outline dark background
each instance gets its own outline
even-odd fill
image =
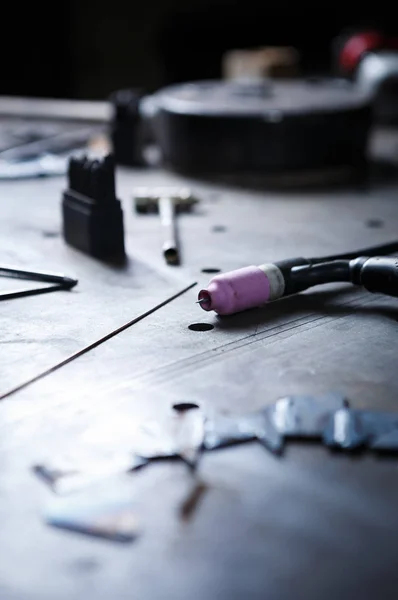
[[[151,91],[165,84],[189,80],[220,77],[221,71],[221,56],[228,49],[269,45],[294,45],[300,50],[304,72],[326,72],[332,67],[331,42],[344,28],[362,26],[396,30],[393,5],[352,6],[348,3],[314,3],[306,5],[298,1],[269,3],[258,0],[122,0],[73,0],[65,3],[45,2],[8,5],[2,15],[0,41],[1,61],[0,94],[11,95],[104,99],[115,89],[132,86]]]

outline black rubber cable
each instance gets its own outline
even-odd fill
[[[328,263],[332,261],[347,260],[351,260],[363,256],[367,257],[382,256],[386,256],[398,251],[398,241],[393,241],[388,243],[376,246],[373,246],[352,252],[321,257],[316,257],[308,259],[308,262],[315,264],[324,263]]]
[[[351,282],[351,277],[350,262],[347,260],[341,260],[339,261],[334,261],[312,265],[305,265],[292,268],[289,274],[289,289],[290,293],[296,293],[317,285],[335,282]]]

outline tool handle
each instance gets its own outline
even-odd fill
[[[168,265],[180,265],[180,257],[177,230],[177,226],[174,199],[167,197],[161,197],[159,200],[159,211],[163,236],[163,254]]]

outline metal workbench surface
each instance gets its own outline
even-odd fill
[[[362,247],[398,238],[398,185],[392,180],[363,187],[320,191],[269,191],[186,180],[164,171],[119,169],[116,189],[124,207],[128,263],[124,269],[110,267],[66,246],[62,238],[60,204],[65,178],[0,183],[0,252],[2,262],[77,276],[80,284],[73,290],[1,302],[0,395],[194,282],[198,286],[85,356],[0,403],[0,598],[41,600],[126,599],[262,599],[396,598],[397,573],[395,552],[398,529],[398,458],[334,454],[317,444],[291,443],[283,457],[277,458],[255,443],[203,454],[197,475],[207,486],[207,491],[190,521],[180,519],[180,507],[193,485],[193,475],[182,462],[161,462],[136,473],[109,479],[98,486],[131,489],[143,532],[133,544],[123,545],[49,528],[43,521],[43,508],[53,493],[33,475],[31,467],[77,447],[91,430],[104,432],[98,452],[106,452],[112,444],[111,434],[124,422],[138,424],[166,413],[174,402],[190,401],[205,408],[237,412],[260,408],[287,394],[342,392],[357,407],[398,410],[398,308],[396,300],[355,291],[348,286],[331,286],[224,319],[202,311],[195,303],[198,289],[212,277],[201,272],[205,267],[226,270],[299,255],[320,255]],[[189,183],[201,201],[194,213],[179,217],[184,264],[180,269],[163,265],[158,219],[133,215],[131,197],[134,186]],[[192,331],[187,326],[197,322],[215,325],[210,331]]]

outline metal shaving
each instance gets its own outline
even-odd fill
[[[279,399],[271,409],[271,419],[278,431],[285,437],[321,438],[326,425],[331,414],[343,408],[347,402],[343,396],[338,394],[329,394],[319,398],[309,396],[291,396]]]
[[[205,418],[203,413],[198,409],[176,412],[162,420],[149,422],[144,426],[143,431],[146,435],[143,436],[138,447],[138,454],[148,459],[174,457],[178,456],[184,460],[191,466],[195,466],[202,448],[205,434]]]
[[[56,494],[65,494],[77,491],[83,488],[94,484],[102,480],[122,473],[126,473],[140,468],[148,462],[145,458],[133,455],[129,456],[124,455],[122,456],[115,456],[108,459],[88,462],[76,462],[72,467],[66,462],[64,467],[49,465],[35,465],[33,468],[34,473],[47,483]],[[59,466],[63,462],[59,460]]]
[[[366,431],[369,447],[373,449],[385,449],[394,450],[398,449],[397,437],[398,431],[398,414],[378,411],[356,411],[361,421],[363,429]]]
[[[89,494],[80,494],[71,498],[53,497],[47,506],[45,513],[45,520],[51,526],[91,536],[99,537],[118,542],[132,542],[139,533],[139,527],[131,497],[127,495],[122,495],[118,493],[103,497]]]
[[[256,435],[251,418],[247,419],[245,415],[241,416],[237,415],[217,414],[206,421],[204,444],[205,449],[211,450],[227,446],[232,444],[250,441],[256,439]]]
[[[390,433],[385,433],[379,436],[374,440],[369,443],[371,449],[378,451],[383,451],[398,452],[398,429],[394,430],[389,432]]]
[[[197,466],[202,450],[213,450],[234,444],[257,441],[274,454],[282,453],[285,441],[292,438],[303,439],[319,439],[328,447],[349,451],[364,447],[377,451],[398,451],[398,413],[392,413],[351,409],[347,400],[340,394],[328,394],[318,398],[310,396],[292,396],[281,398],[274,404],[254,412],[238,414],[215,413],[205,416],[202,409],[186,403],[186,409],[177,409],[159,419],[148,422],[138,431],[136,421],[121,420],[120,426],[110,427],[111,440],[105,440],[106,452],[101,451],[101,430],[94,430],[86,441],[86,450],[80,449],[73,459],[40,464],[34,467],[34,472],[58,494],[64,494],[92,484],[110,476],[138,469],[154,459],[181,457],[192,469]]]
[[[205,419],[201,411],[196,409],[180,413],[177,418],[178,424],[176,428],[176,441],[179,456],[192,467],[196,467],[203,445],[205,433]]]
[[[329,446],[347,450],[352,450],[363,446],[366,441],[367,437],[358,414],[348,408],[342,408],[330,416],[329,421],[324,432],[324,443]]]
[[[327,445],[344,449],[354,449],[364,446],[374,450],[387,450],[394,451],[398,450],[398,415],[395,413],[390,413],[374,411],[356,410],[345,408],[331,415],[327,426],[324,433],[324,440]]]
[[[204,445],[207,450],[212,450],[234,444],[257,440],[270,450],[277,453],[282,449],[283,443],[283,439],[273,424],[271,419],[270,410],[267,408],[260,411],[239,415],[233,415],[219,414],[210,419],[206,423],[206,429]]]

